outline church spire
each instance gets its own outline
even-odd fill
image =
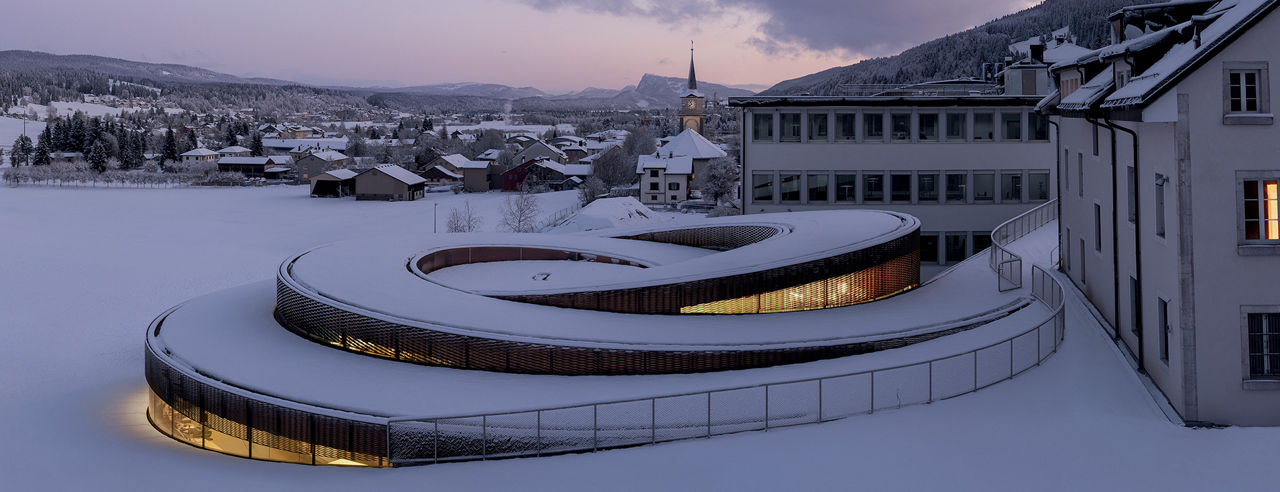
[[[693,42],[691,39],[690,59],[690,63],[687,87],[688,90],[692,91],[697,89],[697,84],[694,67],[693,49]]]

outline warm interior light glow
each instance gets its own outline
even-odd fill
[[[1272,240],[1280,240],[1280,193],[1278,181],[1274,180],[1264,181],[1264,195],[1263,197],[1265,205],[1265,239]]]
[[[840,307],[883,299],[911,289],[915,284],[903,285],[894,281],[910,274],[911,269],[918,264],[918,251],[881,264],[853,273],[760,294],[699,304],[681,308],[681,314],[740,314],[773,313]]]

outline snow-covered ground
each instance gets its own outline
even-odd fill
[[[445,124],[449,131],[462,131],[464,132],[476,130],[498,130],[507,133],[524,133],[536,136],[540,136],[550,130],[554,126],[550,125],[527,125],[513,124],[503,121],[483,121],[478,124],[464,124],[453,122],[446,122]],[[573,134],[575,130],[574,126],[570,124],[558,124],[554,127],[562,134]]]
[[[11,149],[13,142],[24,132],[24,120],[18,118],[4,117],[0,117],[0,150],[3,150],[4,156],[4,164],[8,165],[8,153]],[[32,144],[35,145],[38,135],[44,130],[46,123],[38,121],[26,121],[26,133],[32,140]]]
[[[59,101],[55,101],[48,105],[42,105],[33,103],[20,106],[10,106],[8,113],[13,114],[29,114],[34,113],[36,117],[42,120],[46,119],[48,115],[48,107],[52,106],[57,112],[57,116],[64,117],[69,116],[77,112],[81,112],[90,117],[113,116],[119,116],[123,112],[139,111],[142,109],[126,108],[119,108],[95,103]],[[165,113],[174,114],[185,111],[177,108],[164,108]]]
[[[581,455],[452,464],[390,470],[313,467],[239,459],[181,445],[150,429],[143,416],[142,342],[145,325],[165,308],[201,294],[271,277],[278,262],[287,255],[321,243],[431,225],[433,204],[439,203],[441,229],[450,209],[468,200],[486,216],[484,230],[496,229],[501,194],[464,195],[434,194],[419,202],[394,203],[308,198],[300,187],[205,189],[73,189],[0,187],[0,365],[0,482],[6,490],[250,490],[273,489],[338,490],[435,487],[444,489],[779,490],[839,489],[898,490],[1261,490],[1275,487],[1266,471],[1280,428],[1189,429],[1170,424],[1071,290],[1066,340],[1059,354],[1015,379],[954,399],[821,424]],[[544,214],[572,204],[573,191],[542,196]]]

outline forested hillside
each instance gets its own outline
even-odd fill
[[[1089,48],[1098,48],[1110,41],[1107,15],[1125,6],[1153,2],[1149,0],[1047,0],[1038,5],[1003,17],[978,27],[930,41],[893,56],[865,60],[853,65],[838,67],[780,83],[761,93],[765,95],[792,95],[806,92],[816,95],[841,94],[840,84],[887,84],[910,83],[979,75],[983,62],[999,62],[1007,53],[1007,46],[1021,40],[1046,34],[1061,27],[1069,27],[1079,45]]]

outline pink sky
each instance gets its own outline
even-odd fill
[[[537,87],[549,91],[568,91],[590,87],[617,88],[636,83],[644,72],[682,76],[687,72],[689,40],[696,40],[699,79],[717,83],[770,85],[779,81],[854,62],[866,56],[890,55],[913,44],[978,24],[1034,3],[1029,0],[897,0],[893,2],[849,0],[690,0],[676,3],[659,0],[493,0],[437,1],[387,0],[356,2],[278,0],[198,2],[178,1],[8,0],[3,15],[10,20],[0,32],[0,47],[66,54],[92,54],[144,61],[188,64],[238,75],[272,77],[316,83],[395,86],[470,81]]]

